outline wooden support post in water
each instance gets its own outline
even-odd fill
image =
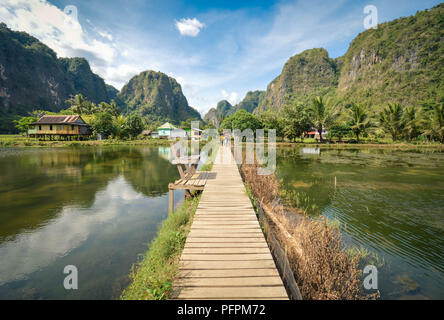
[[[173,213],[174,205],[174,191],[173,189],[169,189],[169,214],[172,214]]]

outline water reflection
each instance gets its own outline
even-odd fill
[[[118,296],[127,279],[127,275],[138,254],[146,251],[146,245],[154,236],[159,223],[166,217],[168,208],[167,183],[178,178],[177,169],[161,156],[157,149],[140,147],[124,148],[114,148],[50,150],[6,152],[0,159],[0,298],[28,298],[32,299],[49,298],[66,298],[107,299]],[[63,266],[74,263],[79,269],[79,290],[72,292],[63,289]]]
[[[323,149],[320,155],[306,154],[294,149],[281,149],[278,158],[278,175],[287,194],[305,200],[304,205],[312,209],[311,214],[321,214],[340,221],[344,236],[348,244],[366,247],[377,253],[387,261],[386,266],[381,275],[381,291],[383,298],[444,298],[444,181],[443,176],[444,154],[440,152],[421,153],[415,152],[373,149],[357,149],[349,150]],[[408,290],[399,289],[407,284]]]

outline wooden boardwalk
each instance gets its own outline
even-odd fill
[[[178,276],[173,285],[173,297],[179,299],[289,299],[269,250],[250,200],[247,194],[237,167],[232,158],[231,149],[220,147],[212,171],[213,175],[207,182],[195,214],[194,220],[181,257]],[[220,160],[224,157],[229,160],[228,164],[223,164]]]

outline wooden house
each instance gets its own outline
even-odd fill
[[[42,138],[44,139],[49,138],[50,140],[59,139],[69,140],[74,139],[87,139],[91,134],[90,126],[82,119],[80,115],[45,115],[36,122],[30,125],[28,132],[29,137]]]

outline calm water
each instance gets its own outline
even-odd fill
[[[146,251],[158,228],[159,223],[168,216],[168,182],[178,178],[178,170],[167,161],[170,148],[128,147],[72,149],[44,149],[0,150],[0,299],[107,299],[118,298],[122,290],[128,283],[128,275],[132,264],[137,261],[138,255]],[[66,265],[76,265],[79,273],[79,290],[65,290],[63,286],[63,270]],[[177,192],[176,201],[183,198]]]
[[[379,269],[379,287],[383,299],[444,299],[444,152],[424,152],[371,149],[340,150],[330,149],[296,148],[278,150],[278,175],[284,186],[284,190],[291,190],[294,198],[299,193],[300,202],[314,215],[321,214],[340,221],[345,241],[348,245],[363,247],[377,254],[384,263]]]

